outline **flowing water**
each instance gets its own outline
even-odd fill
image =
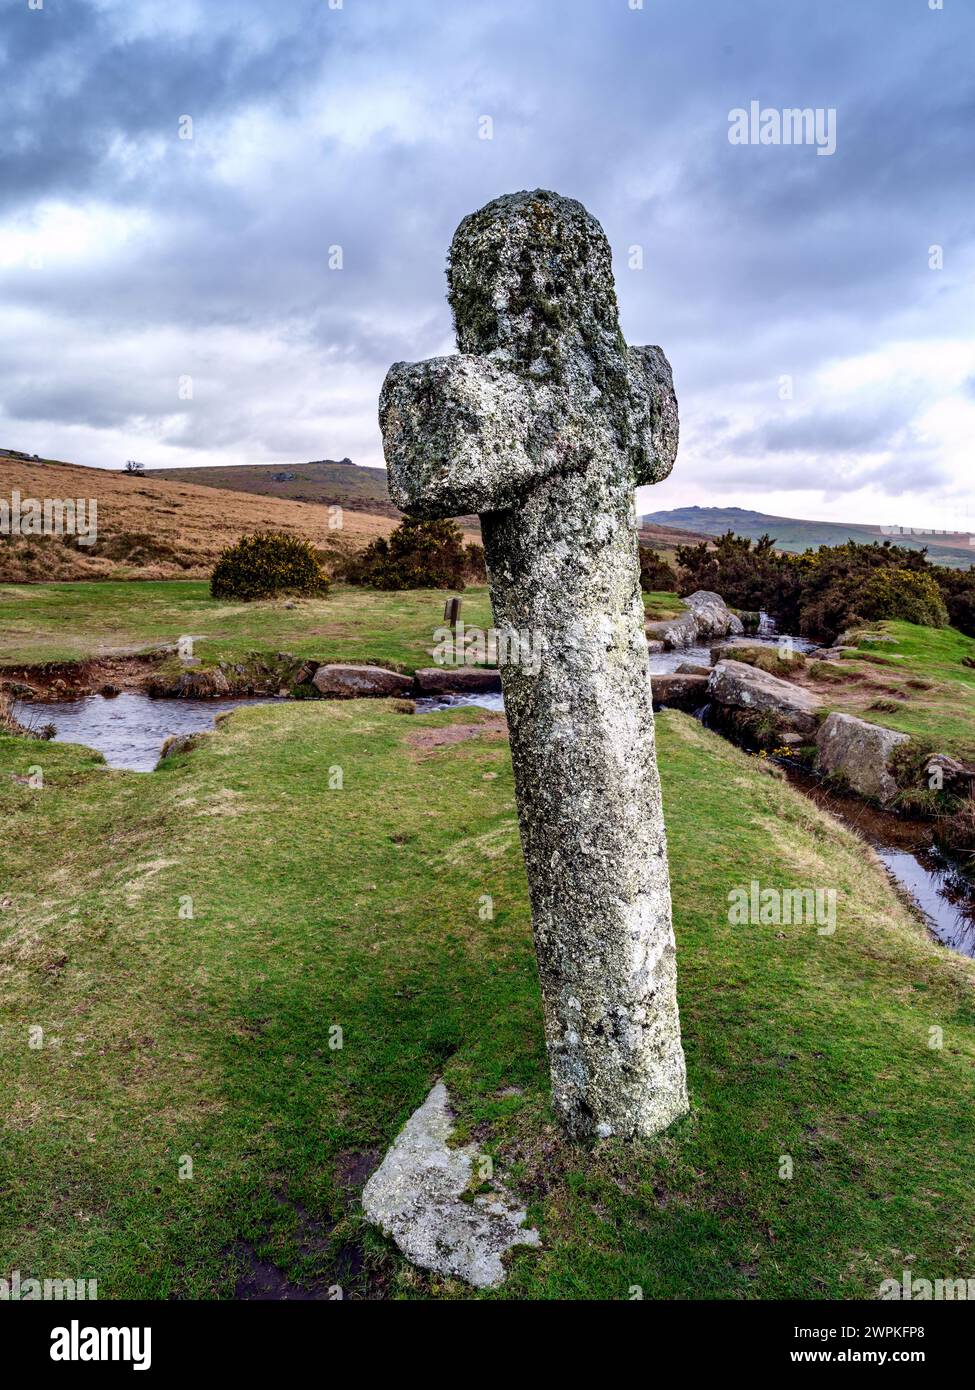
[[[200,700],[155,699],[134,691],[110,698],[98,695],[54,703],[21,701],[14,703],[15,716],[34,729],[53,723],[56,741],[82,744],[100,751],[110,767],[146,772],[154,768],[167,737],[211,730],[218,715],[244,705],[274,702],[273,698]],[[874,848],[894,879],[910,893],[927,917],[932,931],[944,944],[969,956],[975,955],[975,881],[961,864],[946,857],[933,843],[930,828],[873,810],[858,800],[827,793],[813,777],[789,769],[790,780],[845,823],[859,832]],[[501,712],[504,707],[500,692],[424,698],[416,700],[418,713],[466,705]],[[683,662],[710,665],[710,646],[697,646],[651,656],[651,672],[658,674],[672,672]],[[768,628],[753,640],[775,644],[783,639]],[[792,638],[797,650],[808,650],[808,644]]]
[[[155,698],[132,691],[109,698],[98,694],[70,701],[50,702],[15,701],[13,709],[15,717],[28,727],[38,729],[52,723],[56,729],[53,741],[82,744],[101,752],[110,767],[135,771],[151,771],[157,764],[163,743],[169,736],[198,733],[212,729],[218,715],[243,705],[272,702],[270,698],[191,700]]]
[[[894,880],[908,892],[926,916],[931,931],[945,945],[967,956],[975,956],[975,879],[970,868],[938,847],[929,824],[904,819],[874,807],[853,796],[842,795],[825,787],[810,773],[786,765],[788,780],[872,846]]]

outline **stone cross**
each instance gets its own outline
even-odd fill
[[[675,944],[637,552],[634,486],[662,480],[672,468],[678,444],[678,417],[670,367],[659,347],[627,347],[620,330],[608,241],[599,223],[576,201],[541,190],[502,196],[461,221],[449,250],[448,285],[460,354],[391,367],[380,394],[380,417],[393,501],[405,512],[425,519],[479,513],[487,563],[541,984],[555,1109],[572,1138],[653,1136],[689,1108],[676,998]],[[543,640],[541,664],[519,661],[518,634]]]

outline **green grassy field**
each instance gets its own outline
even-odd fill
[[[429,664],[434,630],[442,624],[445,593],[436,589],[386,593],[345,585],[335,585],[325,599],[298,598],[290,609],[282,599],[239,604],[210,598],[207,582],[179,581],[81,582],[0,586],[0,664],[31,664],[82,659],[175,642],[183,634],[199,638],[193,649],[204,663],[239,660],[250,650],[289,651],[299,656],[332,660],[373,661],[410,671]],[[491,625],[487,586],[476,586],[463,591],[462,619],[470,627]]]
[[[859,687],[844,685],[843,703],[835,706],[910,735],[920,743],[931,745],[937,750],[975,761],[975,667],[963,665],[966,659],[975,661],[975,641],[953,628],[933,629],[902,622],[879,623],[873,632],[861,634],[858,656],[842,663],[854,677],[859,672],[868,674],[869,682]],[[893,696],[893,708],[874,708],[885,695]],[[876,689],[879,681],[886,689]]]
[[[665,712],[658,724],[671,849],[681,1010],[694,1111],[655,1143],[579,1149],[562,1142],[550,1116],[539,1001],[506,741],[498,719],[471,708],[411,717],[380,701],[259,706],[236,712],[197,748],[148,775],[110,771],[85,749],[0,736],[0,1128],[0,1268],[45,1277],[97,1277],[100,1297],[231,1297],[256,1260],[315,1292],[339,1282],[349,1296],[462,1298],[471,1290],[415,1271],[360,1218],[354,1190],[439,1074],[457,1098],[461,1138],[473,1136],[509,1175],[542,1236],[542,1250],[516,1253],[506,1285],[486,1298],[627,1298],[637,1284],[648,1298],[872,1298],[882,1278],[968,1276],[975,1223],[975,1161],[970,1140],[975,1094],[975,965],[931,943],[855,839],[768,771],[685,716]],[[728,892],[756,877],[764,886],[836,888],[837,933],[821,937],[814,927],[729,926]],[[480,920],[483,894],[494,898],[493,919]],[[43,788],[26,783],[30,766],[43,769]],[[944,1047],[931,1048],[931,1028],[944,1029]]]
[[[659,620],[681,615],[686,611],[686,607],[678,595],[674,593],[659,591],[642,593],[646,617],[652,620]]]
[[[445,591],[417,590],[393,593],[337,584],[324,599],[297,598],[289,609],[282,599],[245,603],[211,600],[206,582],[184,581],[80,582],[0,586],[0,665],[71,661],[172,643],[185,634],[202,638],[193,648],[204,663],[239,660],[250,650],[287,651],[324,660],[374,661],[412,671],[429,663],[434,629],[442,625]],[[485,628],[493,621],[486,584],[463,590],[462,618],[468,627]],[[683,606],[675,594],[643,594],[648,618],[664,618],[683,612]]]

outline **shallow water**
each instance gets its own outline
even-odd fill
[[[962,862],[947,855],[935,844],[930,826],[924,823],[908,821],[868,805],[857,798],[838,794],[825,788],[809,773],[787,768],[789,780],[818,804],[856,832],[872,846],[894,880],[909,892],[928,920],[931,931],[945,945],[969,957],[975,957],[975,878]]]
[[[20,722],[34,729],[52,723],[56,730],[54,742],[79,743],[101,752],[110,767],[135,771],[150,771],[156,766],[164,742],[169,736],[197,733],[212,729],[218,715],[244,705],[273,702],[268,698],[198,700],[154,699],[137,691],[110,698],[94,695],[71,701],[49,702],[16,701],[13,712]]]
[[[424,697],[417,698],[415,702],[417,713],[422,713],[462,706],[472,706],[498,712],[504,712],[503,695],[499,692],[478,693]]]
[[[790,780],[871,843],[893,878],[911,894],[928,919],[932,932],[946,945],[966,955],[975,957],[975,879],[962,865],[948,858],[934,845],[929,827],[874,810],[855,798],[845,798],[824,790],[814,777],[789,770]],[[101,752],[111,767],[143,772],[151,771],[157,764],[163,743],[170,736],[203,732],[212,728],[218,715],[244,705],[274,702],[274,698],[205,700],[154,699],[134,691],[109,698],[97,694],[77,700],[51,703],[16,701],[13,709],[19,721],[36,728],[52,722],[56,728],[55,741],[84,744]],[[415,701],[418,713],[460,706],[474,706],[501,713],[505,707],[500,692],[424,698]],[[701,646],[651,656],[651,671],[658,673],[673,671],[683,660],[708,664],[710,648]]]
[[[664,652],[650,654],[650,666],[651,674],[666,674],[675,672],[680,665],[686,662],[706,666],[711,666],[711,649],[723,640],[735,640],[715,638],[704,645],[695,645]],[[785,639],[778,634],[748,636],[748,645],[777,647],[779,643]],[[795,652],[805,653],[815,649],[816,644],[800,637],[793,637],[789,639]]]

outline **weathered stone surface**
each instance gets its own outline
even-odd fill
[[[767,713],[775,717],[781,729],[812,736],[816,731],[821,702],[810,692],[792,682],[781,679],[753,666],[731,660],[723,660],[717,664],[710,678],[708,687],[712,700],[725,707],[756,714]]]
[[[929,759],[925,767],[925,775],[930,785],[940,784],[940,788],[947,789],[961,788],[975,781],[975,768],[949,755],[943,754],[934,754]]]
[[[192,734],[173,735],[166,738],[163,743],[159,756],[158,763],[179,755],[193,751],[207,735],[201,733],[190,733]]]
[[[475,1287],[495,1287],[505,1279],[502,1255],[517,1245],[539,1246],[538,1231],[524,1228],[526,1211],[514,1209],[499,1182],[494,1193],[477,1195],[471,1203],[461,1199],[471,1183],[478,1154],[476,1146],[447,1147],[454,1127],[446,1086],[438,1081],[421,1107],[410,1118],[363,1190],[362,1205],[367,1219],[381,1228],[413,1263],[442,1275],[461,1278]]]
[[[740,619],[732,613],[719,595],[706,591],[698,591],[682,600],[688,611],[672,618],[647,622],[644,627],[648,637],[662,641],[665,648],[671,650],[693,645],[712,637],[724,637],[730,634],[741,635],[744,630]]]
[[[169,698],[196,699],[218,698],[228,695],[231,689],[230,684],[222,670],[214,668],[202,670],[184,670],[173,680],[165,680],[155,677],[150,680],[148,687],[150,694]]]
[[[872,724],[848,714],[833,712],[824,721],[816,740],[821,771],[841,776],[852,791],[862,796],[884,802],[889,801],[898,791],[897,783],[889,768],[890,758],[896,747],[909,741],[908,735]]]
[[[648,654],[653,655],[663,652],[665,649],[663,641],[650,638],[647,643]]]
[[[411,693],[413,688],[412,678],[382,667],[330,664],[321,666],[314,673],[311,683],[321,695],[332,698],[385,697],[401,696]]]
[[[500,672],[494,668],[446,667],[422,668],[415,672],[415,687],[418,694],[429,695],[447,694],[456,692],[473,693],[484,693],[499,692],[501,688]]]
[[[692,662],[686,661],[678,664],[675,673],[681,675],[696,675],[710,677],[713,666]],[[653,679],[656,680],[660,677],[654,676]]]
[[[392,367],[381,391],[380,416],[392,498],[402,510],[427,517],[479,512],[499,643],[513,633],[534,633],[544,658],[530,666],[508,654],[500,661],[543,999],[555,1108],[571,1136],[654,1135],[688,1109],[676,998],[676,967],[665,838],[654,744],[648,656],[637,554],[633,484],[656,482],[670,472],[677,450],[677,409],[668,362],[658,347],[627,348],[620,333],[609,246],[601,227],[580,204],[544,190],[501,197],[462,221],[451,246],[447,281],[461,355]]]
[[[846,646],[836,646],[816,649],[809,654],[812,659],[831,661],[838,661],[846,657],[856,657],[860,654],[857,648]]]
[[[729,609],[720,595],[709,591],[697,591],[683,600],[696,619],[699,638],[739,635],[744,634],[744,626],[740,618]]]
[[[747,637],[737,637],[723,640],[711,646],[710,655],[712,665],[716,665],[723,660],[736,660],[738,652],[747,651],[754,651],[759,644]]]
[[[667,619],[649,621],[644,625],[648,639],[655,639],[661,642],[664,650],[674,650],[695,644],[698,637],[698,624],[695,615],[688,611],[681,615]]]
[[[679,709],[692,712],[700,708],[708,697],[709,674],[690,674],[667,673],[652,675],[652,693],[654,710],[664,707]]]

